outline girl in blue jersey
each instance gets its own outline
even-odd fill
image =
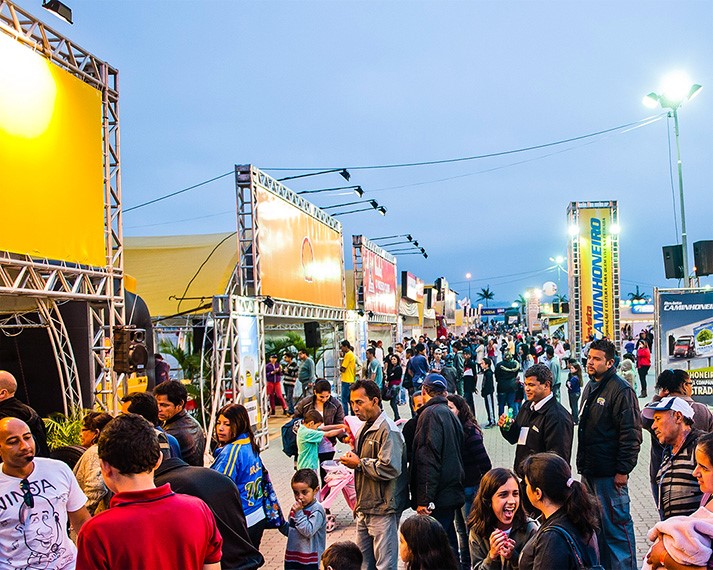
[[[238,404],[228,404],[219,411],[215,434],[219,446],[214,453],[215,460],[211,468],[231,478],[238,487],[250,538],[254,546],[259,549],[262,536],[266,526],[266,516],[263,508],[262,491],[263,465],[259,455],[259,448],[255,440],[246,408]]]

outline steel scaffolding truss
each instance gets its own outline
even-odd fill
[[[569,269],[568,286],[570,293],[570,310],[569,317],[570,337],[573,341],[573,349],[575,354],[579,354],[584,343],[580,309],[582,300],[581,281],[581,256],[579,240],[579,236],[570,237],[568,252],[568,265]],[[616,346],[620,345],[621,332],[619,327],[620,319],[620,311],[619,302],[620,298],[619,243],[618,233],[610,233],[612,257],[612,278],[613,326],[614,336],[612,340]],[[606,208],[611,210],[611,224],[618,224],[618,201],[594,201],[592,202],[571,202],[567,208],[568,225],[571,227],[579,225],[579,210],[586,208]]]
[[[116,406],[115,392],[117,383],[111,369],[112,327],[124,324],[124,300],[119,111],[118,71],[20,8],[8,0],[0,0],[0,32],[16,40],[101,92],[102,102],[104,225],[106,264],[100,267],[89,267],[67,262],[36,258],[29,255],[0,251],[0,295],[34,297],[37,301],[38,311],[47,324],[58,362],[64,395],[65,407],[81,404],[76,362],[56,303],[67,299],[89,302],[93,352],[95,397],[101,407]]]

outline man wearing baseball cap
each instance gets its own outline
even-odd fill
[[[423,407],[419,412],[413,444],[413,457],[410,467],[410,480],[412,503],[412,508],[422,515],[430,515],[440,523],[448,535],[451,546],[457,557],[458,553],[457,537],[454,526],[455,510],[463,505],[465,500],[464,487],[464,472],[462,454],[463,430],[459,420],[448,408],[447,397],[447,382],[441,374],[431,373],[426,376],[422,385]]]
[[[693,428],[694,409],[682,398],[673,396],[664,398],[659,401],[648,404],[641,412],[643,417],[653,421],[652,431],[664,448],[663,459],[656,478],[658,489],[658,508],[662,520],[678,515],[687,516],[697,510],[700,505],[702,494],[693,472],[696,466],[695,451],[698,438],[703,432]]]

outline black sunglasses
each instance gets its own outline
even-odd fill
[[[23,493],[23,500],[26,506],[30,508],[34,508],[34,498],[31,491],[30,486],[28,479],[23,479],[20,483],[20,488]]]

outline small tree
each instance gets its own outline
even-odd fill
[[[646,300],[647,296],[645,292],[640,291],[640,289],[638,285],[636,285],[636,289],[635,292],[632,292],[628,293],[629,300],[632,301],[637,301]]]
[[[494,299],[494,292],[490,291],[489,284],[487,287],[480,290],[476,295],[479,301],[485,301],[486,308],[488,306],[488,301]]]

